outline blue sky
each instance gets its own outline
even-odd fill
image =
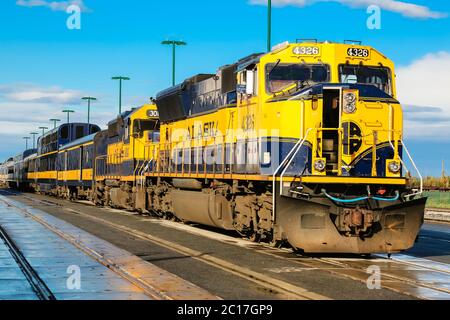
[[[264,0],[193,1],[95,0],[58,1],[54,0],[2,0],[0,4],[0,110],[0,160],[18,152],[24,144],[21,138],[42,125],[49,125],[47,119],[55,117],[63,118],[62,109],[70,107],[76,110],[73,120],[84,121],[86,117],[86,108],[79,98],[84,95],[95,95],[99,100],[93,107],[93,120],[103,125],[117,112],[117,83],[110,80],[111,76],[122,74],[132,78],[124,86],[124,103],[127,107],[141,105],[171,82],[171,51],[160,44],[161,40],[178,38],[188,42],[188,46],[178,49],[177,80],[202,72],[213,72],[220,66],[234,61],[253,52],[263,52],[266,48],[266,8]],[[450,174],[450,11],[450,1],[396,0],[273,0],[273,44],[298,38],[317,38],[321,40],[341,41],[345,39],[358,39],[377,48],[394,60],[397,66],[400,99],[405,106],[406,134],[418,163],[425,174],[440,174],[441,158],[446,157],[449,163],[447,170]],[[82,5],[81,30],[70,30],[65,26],[68,15],[63,9],[72,2]],[[381,30],[369,30],[366,25],[367,16],[366,9],[371,4],[380,4],[382,9]]]

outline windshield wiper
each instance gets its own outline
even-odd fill
[[[296,81],[292,84],[278,91],[272,93],[275,96],[279,94],[291,94],[299,91],[305,88],[310,87],[315,83],[311,84],[311,79],[305,79],[303,80],[298,80]]]
[[[276,63],[273,68],[272,68],[268,74],[269,77],[269,79],[275,69],[278,67],[281,61],[281,59],[278,59]]]

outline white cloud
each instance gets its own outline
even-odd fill
[[[67,8],[71,5],[76,5],[80,7],[82,11],[87,12],[85,11],[90,11],[86,6],[84,3],[84,0],[78,0],[58,1],[36,0],[16,0],[16,5],[26,7],[45,7],[50,9],[53,11],[66,11]]]
[[[397,84],[398,98],[404,107],[406,132],[409,137],[443,139],[450,140],[450,52],[437,52],[428,54],[406,66],[400,67],[396,70],[397,76]]]
[[[8,85],[0,85],[0,98],[13,102],[45,103],[52,104],[66,104],[79,103],[79,99],[83,96],[82,92],[75,90],[65,89],[55,86],[45,88],[30,84],[12,84]]]
[[[361,8],[366,8],[372,5],[376,5],[384,10],[398,13],[406,17],[427,19],[428,18],[437,19],[447,17],[447,13],[433,11],[428,7],[421,5],[417,5],[409,2],[394,0],[272,0],[273,5],[281,7],[288,6],[294,6],[303,7],[307,5],[310,5],[321,2],[335,2],[352,7]],[[260,5],[267,5],[267,0],[249,0],[251,4]]]
[[[397,69],[397,84],[399,99],[404,103],[419,106],[441,107],[450,114],[450,52],[439,52],[428,54],[413,62],[409,65]]]
[[[66,122],[66,115],[61,112],[65,108],[75,109],[75,113],[70,116],[71,122],[86,122],[87,118],[87,107],[86,102],[81,100],[82,96],[93,95],[99,99],[91,105],[91,123],[97,124],[104,130],[108,122],[117,116],[117,99],[116,94],[112,95],[104,94],[97,92],[89,92],[89,94],[80,90],[62,88],[57,86],[45,87],[32,84],[22,84],[0,84],[0,109],[2,112],[0,119],[0,162],[9,157],[17,154],[24,149],[25,143],[21,137],[30,136],[30,132],[42,132],[36,128],[43,126],[52,127],[49,118],[56,118]],[[137,106],[144,103],[149,98],[138,96],[126,97],[124,99],[123,110],[129,110],[133,106]]]

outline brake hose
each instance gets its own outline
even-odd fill
[[[353,203],[371,199],[379,201],[393,202],[398,200],[400,196],[399,192],[397,190],[395,197],[390,198],[376,197],[377,196],[369,197],[370,196],[361,197],[350,199],[340,199],[332,196],[327,193],[325,189],[322,189],[322,192],[326,197],[335,202],[344,203]]]

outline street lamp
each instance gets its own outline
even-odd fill
[[[73,110],[65,109],[67,110],[63,110],[62,112],[67,114],[67,124],[71,123],[70,122],[70,113],[75,113],[75,111]]]
[[[32,138],[28,137],[23,137],[24,141],[25,139],[26,145],[26,149],[24,150],[28,150],[28,141]]]
[[[90,124],[90,111],[91,101],[95,101],[98,100],[94,97],[83,97],[82,100],[87,100],[88,102],[88,112],[87,123]]]
[[[39,134],[36,132],[32,132],[30,133],[33,137],[33,149],[37,148],[36,147],[36,136]]]
[[[168,40],[164,41],[162,41],[161,44],[166,45],[171,45],[172,47],[172,63],[173,67],[172,72],[172,84],[174,87],[176,80],[176,47],[179,46],[183,46],[187,45],[187,43],[182,41]]]
[[[119,76],[115,76],[117,77],[112,77],[112,80],[119,80],[119,116],[122,112],[122,81],[126,81],[131,79],[129,77]]]
[[[57,122],[58,122],[62,121],[59,119],[49,119],[49,121],[53,122],[54,126],[54,128],[55,130],[57,126]]]
[[[268,24],[267,41],[267,52],[270,52],[271,50],[271,37],[272,29],[271,31],[272,17],[272,0],[268,0]]]
[[[50,129],[47,127],[40,127],[37,129],[41,129],[42,131],[42,136],[46,135],[45,134],[45,130]]]

